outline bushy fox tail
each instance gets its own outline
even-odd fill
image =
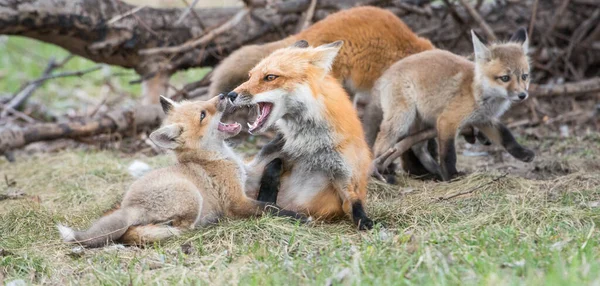
[[[75,242],[87,247],[101,247],[112,241],[116,241],[125,233],[126,233],[131,224],[132,219],[125,209],[119,209],[99,219],[86,231],[76,231],[66,226],[60,225],[56,225],[64,242]]]
[[[165,225],[161,225],[149,224],[150,225],[131,226],[123,235],[120,240],[123,243],[129,245],[141,245],[149,243],[161,241],[171,237],[180,235],[181,231],[177,228]]]

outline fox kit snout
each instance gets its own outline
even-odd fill
[[[281,209],[276,206],[250,199],[245,195],[244,188],[246,176],[243,164],[223,140],[237,135],[242,127],[238,123],[228,124],[220,122],[222,113],[230,105],[229,101],[219,96],[205,102],[200,101],[177,103],[162,97],[161,104],[167,116],[162,127],[152,133],[149,138],[158,146],[175,151],[178,163],[172,166],[152,171],[134,182],[125,195],[120,207],[99,219],[87,231],[75,231],[65,226],[58,225],[61,236],[65,242],[74,242],[90,247],[96,247],[104,245],[111,241],[118,241],[127,244],[141,244],[162,240],[190,229],[216,221],[220,216],[235,217],[247,217],[259,215],[265,212],[306,220],[304,216]]]
[[[525,29],[519,29],[507,43],[484,45],[473,32],[473,40],[475,62],[470,62],[466,58],[441,50],[433,50],[410,56],[398,62],[387,70],[374,86],[374,95],[383,110],[383,118],[374,148],[376,158],[384,153],[396,143],[410,135],[435,127],[437,133],[441,168],[430,155],[423,143],[418,143],[411,148],[430,172],[440,174],[444,180],[448,180],[457,174],[454,140],[458,129],[467,126],[475,126],[488,138],[498,144],[502,144],[511,155],[523,161],[530,162],[534,156],[533,152],[518,144],[510,132],[498,119],[513,103],[525,100],[528,96],[527,90],[530,82],[527,35]]]

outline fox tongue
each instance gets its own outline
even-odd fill
[[[228,124],[220,122],[219,121],[218,129],[219,131],[226,132],[235,132],[240,126],[238,123]]]
[[[259,103],[259,114],[256,120],[252,125],[248,123],[249,131],[251,132],[262,126],[262,125],[269,114],[271,109],[271,104]]]
[[[264,104],[262,108],[261,116],[262,115],[264,117],[270,113],[271,107],[273,105],[269,104]]]

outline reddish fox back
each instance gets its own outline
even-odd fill
[[[227,58],[214,70],[209,92],[211,96],[230,91],[248,79],[248,71],[269,54],[278,49],[286,47],[300,40],[306,40],[310,45],[315,46],[342,40],[346,43],[342,48],[333,65],[331,74],[354,91],[368,92],[375,82],[388,67],[398,60],[409,55],[434,48],[430,41],[419,37],[400,19],[390,12],[380,8],[364,6],[345,10],[335,13],[316,23],[300,33],[288,37],[282,40],[262,45],[254,45],[246,46],[234,52]]]

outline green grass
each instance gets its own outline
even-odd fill
[[[155,168],[173,163],[171,156],[146,157],[142,154],[128,155],[116,152],[74,149],[51,154],[17,155],[17,163],[11,164],[0,158],[0,194],[8,193],[9,187],[2,181],[5,177],[16,182],[15,188],[27,194],[26,198],[0,201],[0,285],[20,278],[31,284],[135,285],[164,284],[324,285],[330,283],[337,285],[427,285],[432,284],[459,285],[576,285],[600,283],[600,250],[597,226],[600,221],[600,152],[597,148],[600,138],[593,135],[582,138],[530,141],[520,138],[525,145],[536,148],[538,156],[533,164],[523,164],[510,159],[505,163],[492,163],[490,157],[459,157],[460,169],[469,171],[470,175],[450,183],[425,182],[400,175],[398,187],[371,182],[367,210],[370,215],[385,226],[366,232],[357,232],[349,221],[299,226],[277,218],[267,217],[245,220],[226,220],[215,226],[187,233],[181,237],[144,248],[111,246],[103,249],[89,249],[79,255],[72,252],[72,246],[61,243],[55,224],[62,223],[78,228],[85,228],[118,201],[133,179],[127,172],[127,166],[135,159],[143,160]],[[48,82],[31,97],[59,113],[85,107],[87,96],[97,100],[102,97],[106,80],[126,92],[139,97],[140,86],[127,84],[137,77],[133,71],[114,67],[82,77],[58,79]],[[62,59],[69,53],[54,46],[19,37],[4,37],[0,42],[0,93],[13,93],[25,82],[39,76],[50,58]],[[207,70],[197,69],[175,75],[172,83],[177,86],[201,78]],[[81,58],[73,58],[60,72],[90,68],[94,63]],[[446,200],[437,199],[480,186],[485,185],[469,194]],[[237,148],[246,153],[256,148],[252,141]],[[487,184],[505,171],[510,175],[493,183]],[[181,245],[192,246],[189,254],[184,253]]]
[[[64,112],[70,109],[81,109],[85,104],[90,104],[89,99],[101,100],[106,95],[112,98],[123,96],[107,89],[104,83],[109,82],[122,92],[131,96],[135,99],[141,95],[141,85],[128,83],[141,77],[134,71],[115,66],[104,65],[103,69],[83,75],[81,78],[75,77],[58,78],[47,81],[41,88],[36,91],[32,98],[54,111]],[[41,76],[50,59],[60,62],[68,56],[69,52],[59,47],[23,37],[13,36],[0,36],[0,87],[0,94],[10,95],[20,90],[22,85]],[[191,69],[174,74],[170,83],[180,89],[184,84],[201,79],[210,69]],[[83,70],[96,66],[96,63],[81,57],[74,57],[63,68],[55,70],[54,73]]]
[[[600,171],[584,170],[542,181],[526,179],[512,174],[489,185],[499,172],[475,173],[451,183],[425,182],[401,176],[400,187],[371,182],[368,206],[369,215],[386,226],[367,232],[356,231],[349,221],[301,226],[273,217],[244,220],[227,220],[215,226],[190,232],[181,237],[144,248],[129,247],[86,250],[81,256],[71,255],[71,247],[60,242],[55,226],[59,222],[83,229],[115,203],[133,180],[127,173],[127,166],[135,159],[140,159],[155,167],[171,164],[172,158],[166,155],[148,157],[103,151],[70,151],[55,154],[19,157],[17,163],[0,162],[1,175],[17,181],[16,187],[30,196],[38,196],[40,203],[28,198],[0,201],[0,248],[11,253],[0,258],[0,271],[6,281],[21,279],[34,284],[161,284],[241,284],[248,285],[303,284],[322,285],[330,282],[334,284],[396,285],[463,284],[496,285],[500,284],[567,285],[596,284],[600,279],[600,238],[596,226],[600,221],[600,210],[589,203],[600,201]],[[484,184],[473,193],[448,200],[437,199]],[[193,252],[185,254],[180,246],[190,244]],[[0,192],[5,193],[8,187],[3,183]]]

